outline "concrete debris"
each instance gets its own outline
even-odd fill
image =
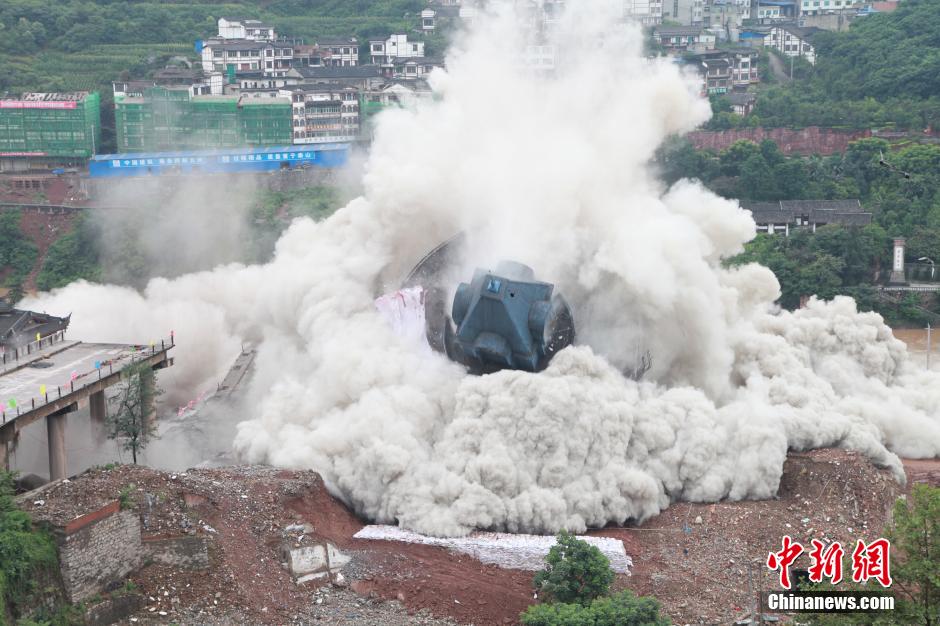
[[[493,564],[504,568],[536,571],[544,567],[545,557],[556,541],[554,536],[480,532],[476,532],[461,538],[440,538],[423,535],[389,525],[370,525],[355,534],[354,538],[394,541],[442,547],[469,555],[484,563]],[[626,554],[622,541],[608,538],[583,536],[578,537],[599,548],[610,561],[611,567],[615,572],[629,574],[632,561]]]

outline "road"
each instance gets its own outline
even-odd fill
[[[108,362],[129,362],[132,355],[138,352],[135,347],[117,344],[74,343],[61,351],[42,358],[37,358],[21,369],[0,374],[0,403],[9,416],[11,398],[22,411],[30,410],[30,398],[36,398],[38,406],[42,384],[46,386],[46,392],[50,400],[58,397],[57,387],[61,386],[63,395],[68,392],[74,373],[76,387],[98,378],[95,371],[95,362],[102,363],[102,374],[108,374]]]

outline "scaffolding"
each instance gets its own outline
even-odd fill
[[[51,157],[73,159],[89,158],[95,154],[100,144],[100,99],[97,93],[75,92],[71,93],[29,93],[16,100],[0,100],[0,156],[27,157]]]
[[[290,144],[292,135],[291,101],[284,99],[257,99],[234,96],[191,96],[188,89],[173,89],[154,87],[146,91],[143,98],[127,98],[115,104],[115,112],[118,147],[120,153],[239,148],[243,146],[277,146]]]

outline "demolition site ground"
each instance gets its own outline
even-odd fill
[[[39,500],[26,499],[24,507],[46,521],[63,524],[118,498],[140,515],[142,535],[152,538],[190,536],[205,538],[209,568],[187,569],[147,561],[129,577],[141,595],[142,607],[124,623],[241,624],[514,624],[533,599],[532,572],[503,569],[439,547],[357,539],[352,536],[366,524],[329,493],[317,473],[252,466],[198,469],[175,475],[133,465],[91,470],[74,479],[47,486]],[[633,560],[632,575],[618,575],[614,587],[657,597],[676,624],[726,624],[755,616],[758,593],[775,583],[763,564],[768,552],[777,549],[784,533],[806,544],[812,538],[849,541],[880,536],[895,499],[916,482],[940,483],[940,460],[907,462],[908,486],[900,486],[890,474],[856,453],[831,449],[789,454],[777,498],[767,500],[705,504],[678,503],[638,527],[609,527],[589,534],[620,539]],[[299,584],[286,563],[285,548],[328,542],[348,558],[339,574]]]

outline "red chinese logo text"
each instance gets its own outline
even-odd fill
[[[858,540],[857,544],[852,556],[853,582],[865,582],[873,578],[886,588],[892,584],[890,573],[890,543],[883,537],[866,545],[862,540]]]
[[[824,550],[824,544],[814,538],[812,541],[813,549],[810,553],[812,563],[808,570],[808,577],[811,582],[821,583],[824,577],[829,579],[833,585],[838,583],[843,579],[842,564],[842,559],[845,553],[839,542],[833,542]]]
[[[799,543],[793,542],[789,536],[785,535],[782,539],[782,551],[769,553],[767,560],[767,567],[773,570],[779,569],[780,585],[785,589],[791,589],[791,584],[789,576],[789,567],[803,551],[803,547]]]

